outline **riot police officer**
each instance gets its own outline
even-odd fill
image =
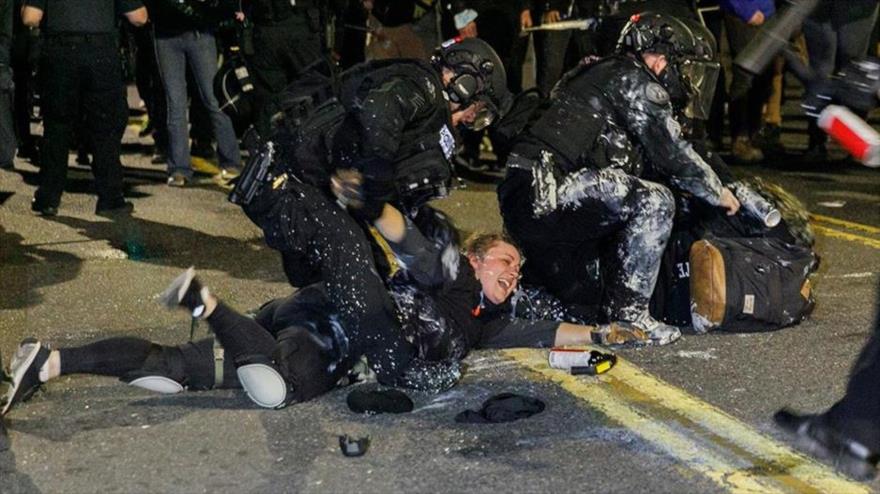
[[[710,204],[735,213],[740,203],[682,137],[679,125],[673,116],[672,98],[689,100],[697,112],[705,109],[700,82],[710,80],[717,67],[711,60],[711,34],[671,16],[648,13],[633,17],[622,32],[618,54],[567,72],[555,89],[547,109],[517,138],[507,162],[507,175],[497,191],[505,227],[522,248],[528,260],[524,269],[527,281],[547,287],[565,302],[592,305],[603,291],[600,306],[608,320],[629,322],[649,332],[656,343],[665,344],[678,338],[680,331],[650,318],[647,304],[655,285],[662,252],[671,230],[675,201],[666,186],[642,178],[643,174],[685,191]],[[590,268],[595,256],[587,255],[589,245],[597,245],[602,260],[601,285],[589,286]]]
[[[271,168],[250,200],[241,201],[248,216],[263,230],[267,244],[283,253],[286,274],[297,287],[322,279],[330,302],[337,307],[343,324],[363,349],[383,345],[371,362],[374,371],[390,383],[402,379],[412,384],[425,380],[412,377],[414,352],[410,344],[400,337],[392,303],[376,266],[364,226],[379,217],[386,204],[391,204],[408,216],[413,216],[430,200],[446,194],[451,177],[450,160],[455,147],[454,122],[461,120],[477,126],[489,123],[503,108],[507,99],[504,68],[494,51],[482,40],[470,39],[444,44],[431,63],[416,60],[378,61],[359,65],[343,73],[336,92],[331,84],[315,84],[307,78],[282,96],[290,105],[280,109],[286,117],[265,149],[278,149]],[[244,197],[256,161],[249,164],[232,196]],[[339,201],[349,212],[340,207],[330,188],[334,177]]]
[[[44,139],[41,154],[40,183],[31,208],[43,216],[56,215],[65,184],[70,136],[76,123],[82,121],[79,115],[80,107],[85,113],[85,123],[89,141],[94,151],[93,171],[98,197],[95,213],[130,212],[133,206],[123,198],[120,156],[121,140],[127,121],[127,108],[117,47],[116,13],[121,11],[131,24],[139,26],[147,22],[147,12],[139,0],[90,0],[74,3],[61,0],[26,0],[21,14],[23,23],[32,28],[42,25],[44,41],[40,68],[43,86]]]

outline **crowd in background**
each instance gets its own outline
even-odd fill
[[[771,0],[721,0],[717,2],[682,0],[357,0],[310,1],[268,0],[223,1],[115,0],[113,33],[103,41],[93,32],[83,38],[77,27],[58,22],[59,14],[41,20],[28,19],[28,6],[51,6],[54,0],[0,0],[0,106],[0,167],[11,168],[16,147],[18,156],[41,166],[41,183],[34,202],[35,212],[54,215],[60,200],[67,149],[77,149],[77,162],[93,164],[99,198],[98,210],[125,208],[118,190],[119,144],[122,134],[102,107],[116,105],[121,97],[103,97],[95,88],[118,90],[124,82],[134,82],[149,119],[140,134],[154,138],[153,164],[167,164],[167,185],[183,187],[192,182],[194,167],[217,174],[222,183],[236,176],[242,167],[241,138],[250,125],[263,137],[272,131],[272,99],[307,70],[327,59],[343,70],[367,59],[427,58],[441,41],[455,36],[484,38],[499,54],[506,66],[509,89],[516,94],[533,85],[546,97],[564,72],[586,57],[612,53],[620,29],[634,13],[650,10],[696,19],[713,31],[726,60],[735,56],[784,2]],[[728,73],[719,78],[712,115],[701,127],[710,145],[742,163],[754,163],[785,150],[781,141],[785,67],[781,58],[763,74],[753,78],[725,62]],[[851,59],[877,53],[878,0],[823,0],[793,41],[815,72],[828,76]],[[62,72],[72,71],[63,47],[106,46],[108,42],[120,45],[120,70],[96,70],[95,60],[82,60],[75,78]],[[463,132],[461,162],[473,168],[480,168],[482,133]],[[827,159],[826,137],[811,121],[807,157],[814,160]],[[243,97],[228,94],[218,80],[224,75],[220,61],[235,77]],[[555,23],[578,19],[598,19],[586,29],[549,30]],[[31,131],[37,107],[44,118],[43,142]],[[530,45],[534,47],[534,64],[524,67]],[[131,16],[145,6],[143,23]],[[101,78],[122,78],[110,84]]]

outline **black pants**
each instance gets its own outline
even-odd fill
[[[83,346],[60,349],[62,375],[81,373],[119,377],[123,379],[145,375],[158,375],[170,378],[193,390],[241,387],[235,371],[241,358],[262,355],[268,359],[272,358],[279,332],[293,326],[307,328],[331,353],[330,357],[340,362],[347,349],[347,339],[334,325],[334,310],[319,286],[309,286],[288,297],[271,301],[262,307],[255,318],[245,316],[220,302],[207,321],[214,337],[177,345],[160,345],[140,338],[128,337],[115,337],[97,341]],[[215,350],[215,338],[223,349],[224,357],[221,378],[216,377]]]
[[[37,138],[31,134],[30,124],[31,116],[31,95],[34,90],[36,82],[33,73],[39,54],[40,44],[39,38],[31,35],[27,32],[15,33],[13,44],[11,65],[13,70],[15,88],[14,103],[14,122],[19,148],[25,150],[30,154],[29,158],[35,158],[33,153],[36,148]]]
[[[452,386],[460,376],[458,361],[440,362],[426,362],[416,357],[416,349],[404,336],[396,317],[394,304],[375,266],[371,247],[361,226],[323,192],[316,187],[289,180],[286,189],[273,189],[269,186],[245,208],[245,212],[263,230],[267,244],[274,249],[287,253],[295,253],[300,259],[319,272],[327,298],[334,308],[347,342],[348,356],[354,358],[365,355],[380,382],[419,389],[438,391]]]
[[[13,93],[12,88],[4,88],[0,87],[0,168],[12,167],[17,145],[13,119]],[[5,70],[1,67],[0,70]]]
[[[772,89],[772,68],[768,68],[762,73],[752,78],[739,68],[734,65],[732,82],[729,92],[731,98],[729,105],[730,130],[732,138],[743,136],[751,138],[761,127],[763,107],[767,100]],[[747,24],[737,17],[731,14],[725,14],[725,25],[731,50],[731,56],[735,57],[757,34],[759,28]]]
[[[270,26],[256,25],[254,31],[254,53],[246,58],[253,76],[254,86],[253,92],[255,127],[261,136],[268,136],[270,132],[270,115],[267,106],[273,96],[279,93],[299,76],[306,67],[319,60],[322,55],[320,38],[305,14],[293,16],[285,22]]]
[[[134,37],[136,45],[136,67],[135,80],[139,95],[143,99],[151,123],[154,129],[153,136],[157,153],[165,154],[167,150],[167,129],[166,124],[167,112],[164,89],[158,67],[152,27],[141,27],[134,30]]]
[[[522,92],[522,80],[523,66],[528,46],[528,38],[519,36],[520,24],[520,13],[518,8],[514,5],[492,8],[482,11],[476,21],[480,38],[486,41],[497,53],[501,59],[506,71],[508,88],[514,95]]]
[[[95,186],[99,201],[111,203],[122,198],[122,170],[120,160],[121,140],[127,120],[127,108],[119,58],[114,35],[82,37],[48,38],[43,46],[40,71],[42,79],[42,101],[44,120],[44,136],[39,180],[40,184],[35,196],[37,202],[45,206],[58,206],[64,189],[67,173],[68,151],[72,132],[80,125],[84,125],[87,138],[93,149],[92,171],[95,177]],[[85,113],[81,117],[80,109]]]
[[[157,375],[169,378],[193,390],[205,390],[217,387],[230,388],[240,388],[235,369],[233,359],[224,358],[222,374],[219,383],[215,375],[214,338],[209,338],[174,346],[159,345],[143,339],[131,337],[114,337],[77,347],[59,349],[61,365],[61,375],[82,373],[118,377],[124,380],[145,375]]]
[[[578,295],[599,297],[588,289],[589,281],[581,278],[590,259],[584,256],[590,246],[596,247],[601,258],[603,292],[601,304],[609,320],[632,321],[648,311],[648,304],[656,282],[662,255],[671,232],[674,202],[671,192],[661,185],[637,178],[613,169],[594,170],[584,169],[567,175],[557,186],[558,208],[536,219],[532,203],[531,172],[508,167],[507,177],[497,190],[505,228],[523,250],[527,260],[524,272],[528,282],[545,287],[564,302],[584,306],[595,306],[598,301],[577,299]]]
[[[844,397],[825,413],[824,417],[832,427],[847,437],[858,441],[875,453],[880,452],[880,313],[875,318],[874,333],[862,351],[853,368]]]

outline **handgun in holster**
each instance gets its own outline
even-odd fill
[[[271,141],[267,141],[263,146],[261,150],[252,157],[245,166],[228,198],[229,201],[240,206],[247,206],[260,193],[267,184],[271,184],[276,178],[273,173],[273,169],[272,165],[275,152],[275,144]]]

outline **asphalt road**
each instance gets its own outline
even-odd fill
[[[412,394],[417,410],[402,416],[362,416],[350,412],[345,403],[348,388],[280,411],[259,410],[240,392],[227,390],[158,396],[104,377],[72,376],[57,379],[7,416],[13,448],[0,455],[0,493],[63,492],[497,492],[855,492],[880,490],[880,483],[856,484],[798,453],[772,426],[770,415],[785,404],[804,411],[824,410],[842,394],[849,367],[868,335],[877,304],[880,275],[880,172],[835,162],[810,167],[793,158],[770,167],[736,168],[737,174],[757,174],[784,185],[816,212],[822,267],[814,279],[819,304],[812,318],[799,326],[771,333],[686,335],[673,346],[620,352],[625,362],[601,378],[575,378],[547,369],[545,351],[474,352],[463,382],[442,396]],[[92,215],[91,177],[86,168],[74,167],[58,218],[36,218],[28,208],[37,169],[24,161],[0,177],[0,349],[7,360],[22,337],[35,336],[55,346],[77,345],[107,336],[134,335],[165,343],[186,342],[190,327],[185,314],[161,310],[155,296],[182,270],[194,264],[212,290],[236,308],[249,309],[289,292],[276,255],[262,244],[258,230],[209,182],[183,190],[165,186],[163,168],[151,165],[133,144],[126,155],[128,194],[137,207],[132,220],[115,222]],[[504,390],[536,396],[548,404],[543,414],[502,426],[455,424],[453,416]],[[437,205],[451,213],[464,231],[500,227],[492,184],[476,179]],[[337,439],[340,434],[371,437],[371,447],[361,459],[341,456]]]

